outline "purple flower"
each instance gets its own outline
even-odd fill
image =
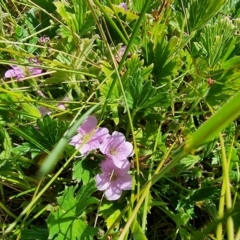
[[[126,46],[122,46],[119,51],[118,53],[120,58],[122,58],[125,52],[126,48]]]
[[[18,79],[25,78],[23,77],[37,75],[43,72],[41,68],[29,67],[22,67],[14,65],[9,65],[13,68],[11,69],[6,71],[5,74],[5,78],[12,78],[16,77]],[[39,65],[40,64],[37,59],[30,58],[29,61],[30,63],[34,63]]]
[[[127,4],[124,2],[123,2],[118,5],[126,10],[127,10]]]
[[[110,158],[112,159],[115,165],[119,168],[123,168],[129,165],[129,162],[127,158],[133,155],[133,146],[130,142],[126,142],[125,137],[122,133],[115,131],[114,131],[112,135],[109,135],[100,147],[100,151],[104,154],[105,154]]]
[[[18,79],[25,77],[25,73],[23,69],[24,68],[18,67],[20,66],[11,65],[12,69],[6,71],[5,74],[5,78],[11,78],[16,77]]]
[[[38,42],[41,44],[44,44],[49,42],[50,40],[50,38],[46,36],[40,36],[42,37],[38,38]]]
[[[98,149],[103,141],[104,141],[109,134],[108,133],[108,129],[106,128],[97,128],[96,130],[97,123],[97,119],[93,116],[89,116],[78,129],[78,134],[74,136],[71,140],[69,144],[75,146],[75,148],[79,150],[82,155],[85,155],[91,151],[91,150]]]
[[[65,104],[66,103],[69,101],[69,98],[66,97],[60,102],[59,103],[57,106],[58,108],[62,110],[66,110],[67,108]]]
[[[131,175],[128,174],[129,168],[130,170],[130,165],[124,168],[119,168],[113,163],[112,159],[108,158],[105,159],[107,160],[102,161],[100,165],[102,173],[103,174],[97,174],[95,177],[96,183],[98,190],[103,191],[105,191],[105,195],[108,200],[115,200],[119,199],[122,193],[122,190],[131,190],[132,183],[132,179]]]
[[[49,116],[52,112],[50,109],[43,106],[42,106],[38,108],[39,112],[40,112],[42,117],[48,114]]]

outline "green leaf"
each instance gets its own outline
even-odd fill
[[[132,231],[133,239],[136,240],[147,240],[147,238],[143,232],[142,228],[141,227],[137,221],[135,220],[133,223],[132,227]]]
[[[190,155],[186,157],[182,159],[181,158],[180,164],[183,165],[183,168],[188,169],[192,167],[198,162],[199,162],[201,158],[200,156]]]
[[[132,3],[132,7],[134,11],[141,12],[142,9],[145,3],[145,1],[143,0],[133,0]]]
[[[104,219],[108,228],[110,228],[112,225],[117,219],[120,215],[122,211],[123,207],[124,209],[124,204],[116,202],[112,202],[114,203],[105,203],[100,206],[99,211],[99,215],[103,216]],[[118,222],[117,227],[119,224]]]
[[[190,202],[194,203],[195,202],[204,200],[211,199],[215,198],[219,192],[219,188],[218,188],[215,186],[206,186],[208,187],[203,187],[199,189],[193,191],[191,194],[190,199],[189,197]]]
[[[133,76],[134,77],[129,77],[129,88],[131,96],[131,98],[127,97],[128,98],[130,103],[133,102],[133,103],[129,105],[134,109],[139,109],[137,110],[143,109],[154,106],[157,104],[159,106],[163,105],[164,101],[165,103],[167,99],[167,94],[163,93],[157,93],[157,92],[156,88],[152,86],[152,83],[149,79],[143,86],[143,80],[140,73],[140,70],[137,70]]]
[[[53,119],[47,114],[42,118],[44,119],[37,119],[37,125],[39,129],[38,132],[40,132],[44,139],[44,141],[47,141],[50,147],[55,145],[60,139],[66,131],[68,127],[68,125],[63,121],[58,121],[58,119]]]
[[[236,57],[230,59],[223,64],[223,68],[224,69],[213,72],[212,73],[214,77],[215,82],[214,83],[210,88],[207,95],[206,99],[212,106],[221,104],[221,102],[227,101],[231,96],[235,94],[240,87],[240,72],[238,68],[238,67],[240,63],[240,57],[236,55]]]
[[[21,234],[21,238],[27,240],[47,240],[48,238],[48,233],[49,235],[48,229],[35,227],[36,226],[32,226],[32,228],[30,229],[26,229],[22,230]]]
[[[221,19],[213,24],[209,24],[204,27],[201,32],[199,37],[197,36],[194,43],[198,53],[196,53],[206,60],[210,68],[212,68],[219,62],[223,63],[235,50],[235,46],[237,39],[234,35],[234,33],[237,29],[232,20],[226,17]]]
[[[98,201],[96,198],[92,197],[89,196],[98,189],[96,189],[96,184],[95,179],[92,179],[87,185],[83,185],[79,191],[77,192],[76,196],[76,200],[77,204],[76,211],[77,216],[78,216],[82,215],[84,211],[87,207],[88,206],[95,203],[98,203]]]
[[[88,226],[86,222],[82,219],[76,213],[77,204],[80,204],[74,196],[75,191],[75,187],[66,188],[62,196],[58,200],[58,204],[59,206],[57,210],[51,212],[47,220],[47,224],[49,229],[49,239],[68,240],[81,240],[83,239],[90,240],[98,233],[98,229]],[[85,198],[84,201],[88,201],[88,198]]]
[[[4,129],[0,129],[0,142],[2,138],[3,142],[1,142],[1,146],[2,144],[3,146],[4,151],[0,153],[0,159],[9,159],[11,155],[12,151],[12,142],[10,137],[7,131],[3,128]]]
[[[81,181],[83,181],[84,184],[87,184],[89,182],[90,178],[90,171],[83,166],[84,164],[84,160],[80,160],[78,161],[74,164],[73,171],[73,180],[76,180],[80,182]]]
[[[70,29],[77,33],[79,33],[83,26],[84,21],[86,17],[87,9],[87,2],[84,0],[72,0],[71,5],[67,2],[61,3],[63,2],[58,1],[53,3],[56,7],[59,14]]]
[[[179,57],[179,53],[177,56],[176,53],[177,47],[180,40],[176,37],[172,37],[168,42],[165,35],[159,37],[156,46],[152,43],[151,42],[147,44],[148,50],[147,48],[149,63],[154,63],[153,71],[154,79],[157,84],[161,84],[168,82],[167,79],[169,80],[172,77],[176,76],[180,68],[181,68],[182,62]]]
[[[180,239],[185,240],[191,240],[192,238],[191,234],[184,228],[180,227],[179,230]]]
[[[38,129],[36,127],[32,126],[21,126],[18,128],[11,126],[10,127],[14,132],[18,134],[38,148],[42,151],[49,153],[49,149],[52,149],[54,146],[61,138],[66,131],[68,126],[67,125],[64,121],[58,121],[58,119],[51,119],[50,115],[46,115],[41,119],[37,119],[37,123]]]
[[[129,88],[133,101],[133,108],[136,109],[138,107],[140,99],[140,94],[141,96],[142,90],[143,80],[140,73],[140,70],[137,70],[133,76],[129,79]]]
[[[41,0],[32,0],[32,2],[33,2],[45,10],[49,13],[51,13],[55,12],[56,8],[54,5],[52,0],[43,0],[45,1]]]
[[[85,19],[87,10],[87,1],[83,0],[72,0],[74,10],[76,19],[78,23],[79,27],[79,31],[81,29]]]
[[[106,77],[106,81],[104,85],[100,88],[100,93],[101,91],[102,96],[104,96],[104,100],[106,98],[111,87],[112,82],[113,80],[112,76],[114,72],[113,68],[112,67],[109,63],[105,61],[101,61],[101,66],[100,64],[101,69],[105,75]],[[116,84],[113,89],[111,96],[112,99],[117,99],[118,101],[120,97],[119,90],[117,84]]]
[[[43,136],[33,127],[32,126],[28,127],[22,126],[19,128],[13,127],[15,126],[10,125],[9,127],[18,135],[22,137],[26,140],[33,144],[36,147],[41,150],[47,152],[45,153],[49,153],[49,152],[45,146],[43,145],[47,144],[45,142]],[[40,138],[41,142],[41,143],[38,141]],[[41,144],[44,143],[45,143],[45,144]]]
[[[184,7],[188,8],[189,15],[188,24],[191,31],[194,31],[201,28],[211,20],[225,4],[228,1],[224,0],[215,1],[213,0],[184,0]]]

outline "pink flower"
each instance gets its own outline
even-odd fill
[[[124,168],[129,165],[129,162],[127,158],[133,155],[133,147],[131,143],[125,141],[125,137],[122,133],[115,131],[114,131],[112,135],[109,135],[100,147],[100,151],[104,154],[105,154],[110,158],[112,159],[114,164],[119,168]]]
[[[5,74],[5,78],[11,78],[16,77],[18,79],[25,77],[25,74],[24,69],[18,66],[12,65],[12,67],[11,65],[12,69],[6,71]]]
[[[105,195],[108,200],[115,200],[119,199],[122,193],[122,190],[131,190],[132,183],[132,179],[131,175],[128,174],[129,168],[130,170],[130,165],[128,165],[124,168],[119,168],[113,163],[112,159],[108,158],[105,159],[107,160],[102,161],[100,165],[102,173],[103,174],[96,174],[95,179],[98,190],[103,191],[105,191]]]
[[[42,37],[38,38],[38,42],[41,44],[44,44],[49,42],[50,40],[50,38],[46,36],[40,36]]]
[[[75,148],[79,150],[82,155],[85,155],[91,151],[91,150],[98,149],[103,141],[104,141],[109,134],[108,133],[108,129],[106,128],[96,128],[97,124],[97,118],[93,116],[89,116],[78,129],[78,134],[74,136],[71,140],[69,144],[75,146]]]
[[[123,2],[118,5],[126,10],[127,10],[127,4],[124,2]]]
[[[16,77],[18,79],[25,78],[23,77],[37,75],[43,72],[41,68],[31,67],[22,67],[14,65],[11,65],[12,69],[6,71],[5,74],[5,78],[12,78]],[[29,63],[40,65],[40,62],[35,58],[29,58]]]
[[[65,103],[69,102],[70,99],[68,97],[64,97],[66,98],[62,98],[64,99],[60,102],[59,103],[57,106],[58,108],[62,110],[66,110],[67,108],[65,104]]]

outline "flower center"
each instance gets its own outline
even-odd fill
[[[112,181],[118,180],[117,179],[118,177],[116,172],[114,170],[109,174],[110,176],[109,180]]]
[[[110,151],[109,151],[112,156],[117,155],[117,150],[115,148],[111,148]]]

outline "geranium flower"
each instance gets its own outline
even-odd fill
[[[114,164],[119,168],[123,168],[129,165],[128,157],[132,156],[133,152],[133,145],[125,140],[125,136],[122,133],[115,131],[114,130],[113,134],[108,136],[105,140],[100,147],[100,151],[104,154],[105,154],[110,158],[112,159]]]
[[[126,10],[127,10],[127,4],[124,2],[123,2],[118,5]]]
[[[129,168],[130,170],[130,165],[128,165],[124,168],[118,168],[113,162],[111,158],[106,158],[106,160],[102,161],[100,165],[102,173],[103,174],[96,174],[95,179],[98,190],[103,191],[105,191],[105,195],[108,200],[115,200],[119,199],[122,193],[122,190],[131,190],[132,184],[132,179],[131,175],[128,174]]]
[[[25,77],[25,74],[23,68],[17,67],[19,66],[11,65],[12,69],[6,71],[5,74],[5,78],[11,78],[16,77],[18,79]]]
[[[85,155],[91,151],[91,150],[98,149],[103,141],[104,141],[109,134],[108,133],[108,129],[106,128],[96,128],[97,124],[97,120],[96,117],[92,116],[88,116],[86,120],[83,123],[78,129],[78,134],[74,136],[71,140],[69,144],[75,146],[75,148],[79,150],[82,155]]]
[[[4,78],[12,78],[16,77],[18,79],[25,78],[23,77],[37,75],[43,72],[41,68],[29,67],[22,67],[15,65],[11,65],[12,69],[6,71],[4,76],[6,77]],[[37,59],[29,59],[30,64],[31,63],[40,64]]]
[[[40,36],[42,37],[38,38],[38,42],[41,44],[44,44],[49,42],[50,40],[50,38],[46,36]]]

